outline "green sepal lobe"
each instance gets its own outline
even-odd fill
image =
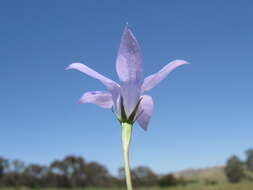
[[[133,124],[135,120],[135,117],[137,113],[138,109],[142,99],[142,96],[138,101],[134,108],[134,109],[128,119],[128,122],[131,124]]]
[[[132,112],[128,118],[127,115],[125,111],[123,99],[122,95],[120,98],[120,103],[121,115],[121,119],[120,117],[119,121],[121,124],[124,123],[128,123],[132,125],[135,121],[136,115],[140,104],[142,99],[142,97],[139,99],[134,108]]]
[[[121,113],[121,121],[119,122],[123,123],[127,122],[127,117],[124,106],[123,98],[121,95],[120,99],[120,103]]]

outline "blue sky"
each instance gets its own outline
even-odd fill
[[[0,155],[12,159],[21,159],[28,163],[33,162],[45,164],[69,154],[81,155],[88,161],[94,160],[106,165],[114,175],[122,164],[121,135],[119,124],[110,110],[103,109],[90,104],[82,105],[78,104],[78,99],[84,92],[92,90],[105,90],[104,86],[97,81],[76,71],[64,71],[65,67],[74,62],[82,62],[114,80],[118,81],[115,69],[115,60],[121,36],[125,23],[128,22],[140,44],[143,57],[144,77],[157,71],[173,59],[184,59],[192,63],[176,69],[169,77],[149,92],[155,102],[154,113],[150,123],[148,132],[144,132],[139,126],[135,124],[131,150],[131,166],[147,165],[157,172],[162,173],[193,167],[197,168],[224,164],[227,158],[233,154],[237,154],[243,158],[243,151],[252,147],[253,121],[253,91],[252,87],[253,75],[253,23],[252,0],[234,1],[201,1],[174,0],[166,1],[111,1],[83,0],[70,1],[64,0],[48,1],[16,1],[11,0],[0,3],[0,21],[2,25],[0,32],[0,82],[1,86],[0,101]]]

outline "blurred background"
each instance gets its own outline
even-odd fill
[[[147,93],[154,98],[154,110],[147,133],[135,124],[130,155],[132,168],[137,170],[136,176],[147,176],[148,181],[152,181],[149,175],[156,176],[153,183],[166,184],[168,180],[192,181],[201,178],[203,183],[220,183],[227,182],[226,172],[241,173],[236,179],[250,181],[253,162],[252,144],[253,122],[252,118],[253,108],[252,72],[253,25],[253,2],[249,0],[235,1],[204,0],[136,1],[121,1],[75,0],[35,1],[29,0],[21,1],[9,0],[0,2],[0,20],[1,24],[0,37],[0,84],[1,88],[0,99],[0,154],[1,158],[0,177],[9,174],[13,177],[1,183],[9,186],[22,184],[17,176],[25,174],[27,180],[35,186],[46,184],[38,179],[55,179],[52,186],[61,187],[91,186],[99,182],[91,177],[95,182],[85,182],[83,175],[88,176],[89,171],[102,176],[103,184],[121,184],[123,178],[121,170],[123,163],[121,144],[121,130],[117,120],[110,110],[103,109],[91,104],[79,105],[78,100],[85,91],[106,89],[101,83],[77,71],[65,71],[66,66],[74,62],[81,62],[113,80],[118,81],[115,66],[116,57],[124,25],[128,23],[140,44],[143,57],[143,78],[158,71],[170,61],[183,58],[192,64],[176,68],[161,84]],[[74,172],[72,163],[79,163],[80,173]],[[232,163],[233,170],[225,170],[227,163]],[[110,183],[103,178],[110,175]],[[161,175],[166,178],[164,183]],[[160,181],[156,181],[157,175]]]

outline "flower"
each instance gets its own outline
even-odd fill
[[[189,64],[183,60],[175,60],[169,63],[159,71],[145,78],[142,84],[141,80],[142,68],[142,59],[139,45],[135,37],[127,25],[126,24],[122,37],[116,61],[116,70],[120,80],[120,84],[117,83],[102,75],[85,65],[80,63],[73,63],[66,68],[66,70],[71,69],[76,69],[98,80],[104,84],[108,91],[93,91],[84,93],[80,99],[80,103],[92,103],[104,108],[112,109],[121,123],[126,122],[133,124],[136,120],[143,129],[147,131],[148,124],[152,114],[153,108],[153,101],[151,96],[144,94],[153,88],[169,74],[173,70],[177,67],[184,64]]]

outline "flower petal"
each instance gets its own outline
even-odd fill
[[[101,81],[108,89],[112,89],[116,87],[115,86],[119,87],[119,85],[115,82],[108,78],[102,75],[94,70],[83,64],[79,63],[73,63],[67,67],[66,70],[73,69],[75,69],[80,71],[92,77]]]
[[[124,101],[124,105],[127,116],[129,116],[133,110],[132,110],[136,104],[139,99],[140,95],[141,80],[142,66],[142,60],[139,46],[137,41],[133,34],[129,28],[128,25],[126,25],[123,33],[117,58],[116,63],[116,68],[119,78],[121,82],[121,97],[122,95]]]
[[[152,97],[147,95],[143,95],[142,98],[139,108],[139,115],[137,115],[137,121],[141,127],[145,130],[147,130],[148,124],[152,114],[153,110],[153,102]]]
[[[128,25],[126,25],[123,33],[116,61],[116,68],[119,78],[121,82],[139,82],[141,78],[142,68],[142,60],[139,46],[137,41],[130,29],[129,30]]]
[[[121,86],[121,92],[120,92],[123,99],[124,106],[127,116],[130,116],[134,108],[140,97],[140,92],[141,88],[140,84],[136,83],[122,83]]]
[[[112,96],[111,93],[107,92],[95,91],[91,91],[83,94],[79,101],[79,103],[92,103],[104,108],[108,108],[108,109],[112,108],[113,104]]]
[[[175,60],[169,63],[158,72],[149,76],[145,78],[143,84],[141,88],[142,93],[151,89],[154,87],[161,81],[173,70],[179,66],[184,64],[188,64],[189,63],[183,60]]]
[[[112,98],[114,103],[114,107],[116,110],[116,102],[119,96],[120,92],[120,87],[117,83],[106,77],[102,75],[94,70],[83,64],[79,63],[73,63],[67,67],[66,70],[73,69],[79,70],[80,71],[98,80],[104,84],[111,93],[112,94]]]

